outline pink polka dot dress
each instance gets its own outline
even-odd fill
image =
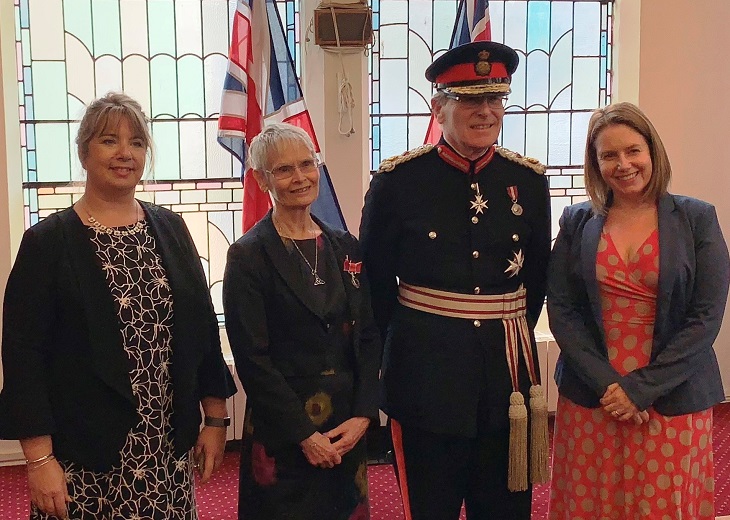
[[[601,408],[591,409],[581,407],[561,396],[556,415],[549,520],[668,519],[714,519],[713,490],[712,409],[680,416],[666,417],[649,408],[650,421],[641,425],[615,420]],[[623,375],[649,364],[651,354],[659,264],[658,231],[654,231],[627,263],[622,260],[609,234],[604,232],[599,243],[596,268],[602,303],[603,321],[609,359],[614,368]]]

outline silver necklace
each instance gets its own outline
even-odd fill
[[[324,285],[326,282],[319,276],[317,271],[318,265],[318,247],[316,241],[315,230],[309,230],[315,240],[315,255],[314,268],[299,247],[296,240],[282,233],[282,228],[278,222],[274,222],[275,227],[281,236],[290,239],[299,254],[305,262],[314,278],[314,286]]]
[[[138,233],[144,228],[144,222],[142,217],[140,214],[140,209],[138,204],[136,209],[138,221],[129,229],[120,229],[107,226],[97,221],[91,214],[85,204],[81,205],[88,216],[87,220],[93,229],[99,232],[116,236],[126,236]]]

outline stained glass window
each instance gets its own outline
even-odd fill
[[[138,100],[150,118],[157,153],[153,175],[139,190],[138,196],[181,213],[189,226],[204,265],[218,314],[222,313],[221,284],[227,246],[241,234],[241,194],[237,163],[216,143],[216,125],[235,0],[14,0],[25,216],[27,226],[72,203],[81,195],[73,181],[80,179],[81,170],[73,142],[84,104],[111,90],[123,90]],[[612,2],[607,0],[491,0],[492,38],[517,48],[521,59],[501,136],[503,146],[537,158],[548,164],[554,212],[584,196],[581,167],[586,124],[592,109],[610,101],[610,83]],[[370,53],[372,164],[375,168],[381,159],[421,144],[428,124],[431,86],[422,76],[426,66],[449,46],[458,0],[371,0],[376,42]],[[278,0],[279,10],[297,70],[301,70],[299,0]]]

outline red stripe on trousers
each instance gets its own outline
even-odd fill
[[[396,470],[398,474],[398,479],[403,505],[405,520],[412,520],[409,497],[405,461],[402,438],[402,429],[400,424],[395,420],[391,418],[391,433],[396,461]]]

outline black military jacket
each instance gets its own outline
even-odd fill
[[[373,179],[365,200],[360,233],[365,263],[369,272],[375,317],[385,341],[383,372],[386,394],[385,411],[402,422],[438,433],[475,436],[479,428],[506,428],[508,403],[512,389],[506,362],[502,320],[479,321],[438,316],[402,306],[397,301],[397,280],[414,285],[467,294],[499,294],[514,291],[522,285],[527,289],[528,317],[531,335],[544,301],[551,235],[549,190],[542,165],[503,149],[492,149],[475,162],[464,159],[443,141],[436,147],[428,145],[385,161]],[[521,360],[520,388],[529,389],[528,375]],[[531,346],[536,360],[534,337]]]

